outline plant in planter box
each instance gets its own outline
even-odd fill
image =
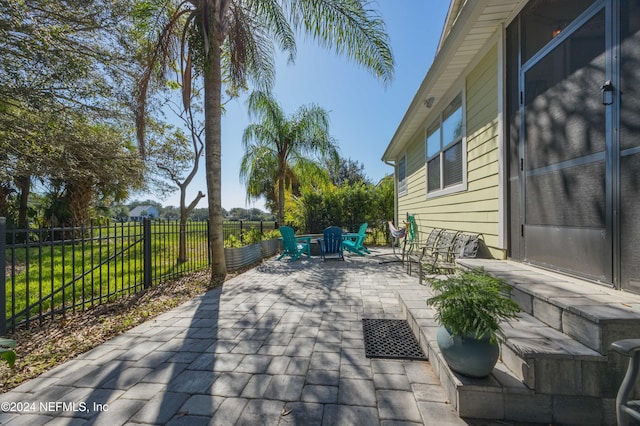
[[[224,240],[224,248],[239,248],[243,246],[244,245],[241,240],[234,235],[231,235]]]
[[[243,231],[243,240],[246,245],[259,243],[262,239],[262,234],[259,229],[260,228],[251,228],[251,229]]]
[[[268,230],[270,231],[265,231],[263,234],[263,240],[276,239],[280,238],[281,236],[281,234],[279,230]]]
[[[437,341],[446,362],[453,371],[472,377],[485,377],[492,372],[498,359],[501,322],[516,318],[520,308],[509,296],[511,289],[503,280],[493,277],[481,269],[467,271],[460,271],[446,279],[431,278],[427,283],[434,289],[437,295],[428,299],[427,303],[436,309],[436,319],[440,324]]]
[[[261,260],[261,248],[260,244],[247,244],[233,235],[230,235],[224,242],[225,259],[226,265],[229,270],[237,270],[253,264]]]

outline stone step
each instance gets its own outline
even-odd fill
[[[459,266],[466,268],[483,268],[492,275],[502,278],[513,287],[512,297],[520,306],[524,312],[603,355],[607,354],[612,341],[629,338],[637,338],[640,334],[640,296],[615,290],[605,286],[533,267],[519,262],[489,259],[458,259]]]
[[[448,368],[437,345],[436,337],[438,326],[434,318],[436,312],[424,302],[432,295],[430,288],[418,285],[398,292],[399,303],[421,346],[427,355],[434,371],[438,376],[453,406],[461,417],[540,423],[553,423],[589,425],[615,424],[614,395],[611,377],[607,377],[608,365],[606,357],[525,313],[519,319],[504,327],[506,340],[501,346],[501,358],[490,377],[482,379],[469,378],[453,372]]]
[[[530,389],[543,394],[574,395],[603,397],[615,396],[615,391],[609,387],[610,380],[607,376],[608,358],[570,337],[550,327],[532,316],[522,313],[517,320],[511,321],[503,325],[504,340],[501,346],[500,359],[515,376]]]

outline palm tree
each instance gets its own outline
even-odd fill
[[[249,99],[249,113],[259,120],[247,126],[242,137],[245,151],[241,164],[240,178],[247,183],[248,195],[255,197],[264,194],[256,192],[269,187],[277,187],[277,218],[279,223],[284,224],[285,180],[289,177],[295,177],[294,169],[307,171],[321,165],[314,161],[314,157],[323,162],[335,161],[339,158],[336,145],[329,134],[329,113],[317,105],[301,106],[291,117],[287,117],[280,106],[270,93],[257,91],[252,93]]]
[[[210,247],[212,263],[212,284],[216,284],[226,273],[223,245],[221,191],[221,135],[222,87],[224,82],[229,92],[234,93],[250,81],[259,87],[267,89],[272,86],[275,77],[274,54],[276,46],[288,53],[292,62],[296,52],[294,30],[302,30],[325,46],[347,56],[370,71],[387,84],[392,77],[393,59],[383,22],[377,13],[369,7],[369,0],[182,0],[165,0],[165,7],[156,9],[162,12],[168,7],[172,9],[153,49],[149,52],[146,69],[140,80],[137,98],[136,117],[140,147],[144,154],[144,122],[146,118],[147,92],[154,77],[171,71],[174,57],[170,54],[175,50],[179,57],[180,70],[183,75],[183,98],[186,110],[190,97],[192,75],[201,75],[204,83],[205,147],[205,163],[210,221]]]

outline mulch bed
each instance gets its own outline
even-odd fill
[[[0,393],[4,393],[25,381],[36,377],[54,367],[65,362],[126,331],[175,307],[204,293],[215,286],[211,286],[211,275],[209,269],[187,275],[178,279],[162,283],[139,293],[84,311],[65,315],[28,329],[22,328],[6,336],[16,341],[16,352],[17,356],[15,368],[11,369],[4,363],[0,363]],[[238,273],[226,275],[225,280],[233,277]]]

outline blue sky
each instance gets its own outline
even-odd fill
[[[378,8],[385,22],[395,60],[394,79],[387,87],[366,70],[344,57],[319,47],[311,40],[306,40],[304,34],[297,38],[298,52],[294,64],[288,64],[284,58],[278,61],[274,95],[288,115],[293,113],[299,106],[314,103],[329,111],[331,122],[330,132],[339,144],[341,156],[364,163],[364,172],[374,183],[394,170],[381,161],[381,157],[399,124],[433,60],[450,0],[378,0]],[[265,209],[263,200],[247,204],[244,186],[239,181],[239,168],[243,152],[241,142],[242,133],[250,122],[246,108],[246,94],[228,104],[222,122],[222,204],[225,209],[240,207]],[[199,174],[188,189],[187,205],[199,190],[206,192],[203,160]],[[136,195],[138,199],[152,198],[165,205],[179,206],[178,190],[163,200],[151,195]],[[206,207],[207,203],[203,198],[197,207]]]

